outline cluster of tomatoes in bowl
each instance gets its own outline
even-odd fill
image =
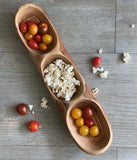
[[[99,129],[96,125],[95,127],[93,120],[91,119],[93,116],[94,115],[93,110],[91,107],[84,107],[83,109],[77,108],[72,109],[71,114],[71,115],[75,120],[75,122],[76,126],[80,127],[79,129],[79,133],[83,136],[85,136],[89,134],[94,137],[98,136],[99,134]]]
[[[29,21],[25,23],[26,22],[21,22],[19,26],[20,31],[24,34],[24,37],[28,42],[29,47],[36,50],[40,49],[40,50],[44,51],[48,49],[48,45],[50,45],[53,41],[53,36],[49,34],[47,34],[48,32],[48,28],[49,30],[48,24],[45,22],[41,22],[37,24],[32,20],[29,20]]]

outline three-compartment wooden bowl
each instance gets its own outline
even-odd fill
[[[58,98],[52,91],[50,87],[47,87],[49,90],[57,106],[60,111],[70,133],[77,144],[82,150],[89,154],[100,154],[107,150],[109,147],[112,141],[112,131],[110,123],[105,114],[100,104],[96,98],[93,95],[75,64],[67,51],[64,46],[51,21],[45,11],[40,7],[34,4],[25,4],[19,8],[15,14],[14,21],[15,29],[21,40],[28,51],[29,54],[35,64],[43,79],[44,79],[44,69],[51,63],[55,60],[57,59],[61,59],[66,62],[66,63],[71,64],[74,66],[75,77],[80,81],[80,85],[70,101],[66,101],[62,98]],[[49,25],[49,29],[48,33],[52,35],[54,40],[53,42],[48,48],[44,53],[44,51],[31,49],[28,45],[22,33],[20,32],[19,27],[20,22],[24,21],[25,22],[29,20],[34,20],[36,23],[41,22],[45,22]],[[98,126],[100,131],[100,132],[99,136],[95,137],[87,136],[81,136],[78,131],[78,127],[76,126],[72,117],[71,116],[71,110],[76,107],[82,108],[86,106],[89,106],[93,108],[94,112],[94,116],[93,118],[94,124]]]

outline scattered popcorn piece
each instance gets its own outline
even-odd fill
[[[131,28],[135,28],[135,24],[131,24],[130,26]]]
[[[99,89],[98,88],[94,88],[91,90],[93,94],[97,94],[99,91]]]
[[[98,49],[98,53],[100,54],[103,53],[103,49],[99,48],[101,49]]]
[[[35,113],[33,109],[31,112],[31,114],[33,114],[34,116]]]
[[[28,105],[29,111],[32,111],[32,109],[34,106],[30,104]]]
[[[44,96],[41,100],[40,106],[45,109],[49,109],[50,108],[47,104],[48,102],[46,98]]]
[[[106,79],[108,75],[109,72],[106,70],[105,71],[99,74],[100,78],[103,78],[101,79],[105,78]]]
[[[41,124],[40,126],[39,124],[39,128],[42,128]]]
[[[44,78],[44,82],[48,83],[47,84],[47,86],[51,87],[52,91],[58,96],[56,97],[64,98],[66,102],[67,101],[71,101],[70,100],[76,91],[76,86],[80,86],[80,81],[75,78],[75,74],[73,65],[65,63],[62,59],[56,59],[55,61],[47,66],[44,71],[45,75]]]
[[[99,68],[93,67],[92,70],[93,68],[93,73],[96,73],[97,71],[102,72],[104,71],[104,68],[102,67],[97,67]]]
[[[131,58],[129,53],[123,53],[123,62],[126,63],[127,63],[130,58]]]

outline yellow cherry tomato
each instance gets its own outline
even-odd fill
[[[76,119],[76,126],[80,127],[84,125],[84,118],[80,117],[82,118]]]
[[[53,36],[48,34],[44,34],[42,37],[43,44],[44,43],[48,45],[52,43],[53,41]]]
[[[40,43],[39,45],[39,49],[42,50],[47,50],[47,45],[43,43]]]
[[[29,29],[29,33],[32,35],[33,35],[37,34],[38,30],[38,26],[35,24],[31,24],[33,25],[30,25]]]
[[[82,115],[82,110],[78,108],[74,108],[71,113],[72,117],[75,119],[77,119],[81,117]]]
[[[99,135],[99,128],[97,126],[93,126],[91,127],[89,133],[90,131],[90,135],[94,137]]]
[[[85,136],[89,134],[89,126],[88,128],[85,124],[84,126],[80,127],[79,131],[81,135]]]
[[[28,31],[27,34],[26,32],[24,36],[26,40],[32,40],[34,37],[34,35],[31,35]]]

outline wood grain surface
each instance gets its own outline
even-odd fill
[[[101,160],[136,160],[137,154],[137,71],[136,73],[137,63],[136,41],[137,25],[133,30],[128,26],[131,24],[137,24],[136,17],[137,12],[136,10],[137,0],[100,0],[88,0],[84,1],[80,0],[71,1],[59,0],[0,0],[1,7],[0,12],[0,29],[1,33],[0,42],[0,125],[0,160],[20,160],[43,159],[47,160],[51,159],[56,160],[75,160],[79,159],[86,160],[90,159]],[[16,35],[13,26],[13,16],[17,8],[24,3],[35,3],[45,9],[53,22],[63,42],[88,84],[90,88],[99,87],[99,92],[97,96],[112,125],[114,136],[112,144],[108,151],[101,155],[95,156],[88,155],[81,151],[76,145],[69,134],[63,121],[52,99],[32,61],[29,57],[27,52]],[[110,72],[106,80],[99,78],[97,74],[92,74],[92,57],[99,56],[102,58],[102,66]],[[16,105],[21,102],[28,103],[34,105],[35,114],[33,116],[30,112],[25,116],[19,116],[15,110]],[[27,129],[27,122],[33,119],[39,121],[41,126],[40,130],[35,133],[30,133]],[[43,96],[47,97],[49,102],[50,110],[45,110],[39,107],[40,100]],[[121,52],[131,52],[131,58],[127,64],[122,63],[121,58]],[[95,52],[99,48],[103,48],[104,53],[100,55]]]

